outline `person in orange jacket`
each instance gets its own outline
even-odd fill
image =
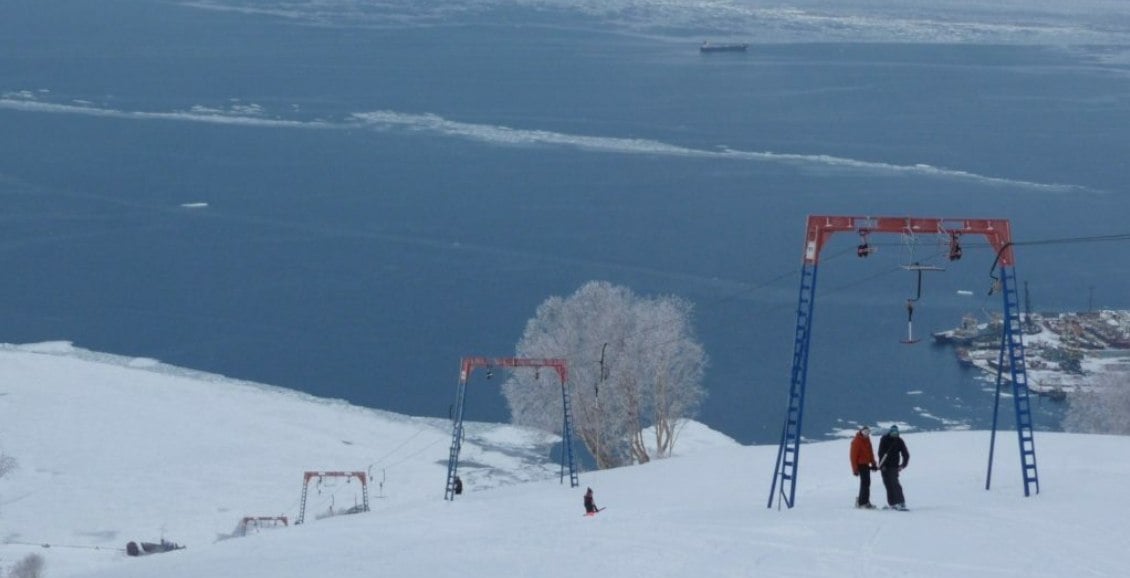
[[[857,508],[871,509],[876,508],[870,502],[870,473],[878,469],[870,436],[870,430],[868,426],[862,426],[852,440],[850,451],[850,458],[853,475],[859,478],[860,484],[856,504]]]

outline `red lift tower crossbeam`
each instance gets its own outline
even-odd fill
[[[289,526],[289,522],[288,517],[284,515],[278,516],[246,516],[240,520],[237,532],[239,536],[246,536],[252,528],[259,528],[275,526]]]
[[[1009,267],[1014,265],[1009,220],[999,219],[924,218],[897,217],[809,216],[807,223],[806,240],[804,250],[804,264],[817,265],[820,253],[828,239],[834,232],[881,233],[891,233],[915,235],[933,234],[946,236],[983,235],[998,255],[1000,266]]]
[[[532,367],[536,368],[551,367],[556,371],[562,383],[566,382],[568,378],[566,361],[564,359],[512,358],[464,357],[461,361],[460,381],[466,382],[475,368],[480,367]]]

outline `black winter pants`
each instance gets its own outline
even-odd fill
[[[899,481],[899,468],[882,468],[881,475],[886,492],[888,506],[893,506],[899,504],[905,504],[905,499],[902,487]]]
[[[870,498],[871,472],[867,464],[858,465],[859,469],[859,478],[860,484],[859,491],[856,502],[856,506],[870,504]]]

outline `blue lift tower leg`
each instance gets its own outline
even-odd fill
[[[457,394],[454,408],[452,441],[450,449],[445,494],[445,500],[452,501],[455,495],[455,481],[458,471],[458,463],[463,437],[463,423],[464,403],[466,388],[466,379],[461,379],[457,387]]]
[[[1029,388],[1027,379],[1023,340],[1024,326],[1020,316],[1019,300],[1014,268],[1002,265],[1000,269],[1000,287],[1003,295],[1004,309],[1001,349],[999,356],[997,395],[998,405],[1003,368],[1008,368],[1012,386],[1013,401],[1021,462],[1021,470],[1025,496],[1029,496],[1034,492],[1039,494],[1039,486]],[[986,490],[990,486],[992,463],[992,449],[990,449],[989,471],[986,478]],[[991,434],[994,440],[997,429],[997,412],[995,407]]]
[[[579,482],[575,459],[573,444],[573,422],[571,404],[571,397],[564,380],[561,384],[562,391],[563,409],[564,418],[563,416],[561,483],[564,481],[566,463],[568,467],[570,482],[570,487],[579,487]]]
[[[788,408],[783,426],[777,459],[767,507],[772,508],[774,500],[777,496],[779,482],[780,498],[789,509],[794,505],[802,426],[811,330],[817,268],[815,264],[806,263],[802,269],[799,299],[796,314],[796,322]]]

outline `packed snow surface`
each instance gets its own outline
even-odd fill
[[[991,490],[984,489],[990,436],[984,431],[904,433],[912,458],[902,478],[911,512],[853,509],[857,482],[848,465],[848,439],[803,445],[795,508],[766,508],[777,446],[743,446],[694,421],[683,428],[674,458],[602,472],[582,472],[577,489],[561,483],[560,466],[548,458],[553,436],[505,425],[470,423],[460,471],[468,490],[452,503],[442,499],[451,434],[447,420],[408,417],[164,365],[157,361],[98,354],[60,343],[0,347],[0,451],[19,466],[0,480],[0,566],[4,572],[31,552],[46,558],[45,576],[197,578],[201,576],[283,577],[606,576],[828,576],[1003,577],[1124,576],[1130,557],[1125,547],[1130,438],[1038,432],[1039,495],[1024,497],[1014,431],[998,434]],[[372,511],[332,517],[363,500],[357,481],[331,480],[309,486],[304,524],[296,525],[304,471],[364,471]],[[127,541],[158,541],[163,538],[187,547],[170,553],[133,558],[123,552]],[[232,537],[243,516],[286,516],[290,525]],[[581,498],[587,486],[606,510],[594,518],[582,516]],[[882,503],[885,495],[876,475],[872,501]],[[877,435],[890,424],[871,424]]]

